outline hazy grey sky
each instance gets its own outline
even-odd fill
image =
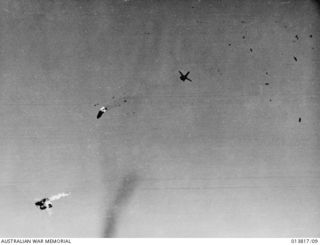
[[[211,0],[187,1],[134,0],[124,1],[2,0],[0,4],[0,192],[0,237],[98,237],[105,236],[128,237],[277,237],[320,236],[319,93],[319,10],[316,1]],[[34,200],[69,191],[70,196],[53,203],[53,215],[49,216],[35,207]],[[98,109],[94,104],[107,105],[125,95],[129,102],[107,112],[100,120],[95,119]],[[191,83],[179,80],[179,70],[190,73]]]

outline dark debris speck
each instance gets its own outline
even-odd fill
[[[293,57],[296,62],[297,62],[297,57],[293,56],[295,57]]]
[[[229,43],[228,46],[231,46],[231,43]]]
[[[301,117],[299,117],[299,123],[301,123]]]
[[[298,35],[295,35],[295,37],[298,41],[299,39]]]
[[[311,33],[309,36],[311,39],[313,37]]]
[[[250,48],[250,52],[253,52],[253,50],[254,49]]]
[[[245,39],[245,36],[242,36],[243,39]]]
[[[269,85],[269,83],[265,83],[265,85]]]

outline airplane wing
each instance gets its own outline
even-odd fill
[[[39,201],[34,204],[37,206],[41,206],[43,204],[41,203],[43,202]]]
[[[41,206],[45,203],[45,199],[42,199],[38,201],[34,204],[37,206]]]
[[[189,71],[185,74],[186,78],[188,76],[190,72]]]
[[[180,70],[179,72],[181,76],[184,76],[182,72]]]

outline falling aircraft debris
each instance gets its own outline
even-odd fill
[[[97,115],[97,119],[99,119],[108,109],[108,108],[104,106],[100,108]]]
[[[63,197],[69,196],[71,194],[69,193],[59,193],[59,194],[51,196],[50,198],[44,198],[36,202],[35,203],[36,206],[40,206],[38,207],[42,210],[48,209],[53,207],[52,201],[55,201],[61,199]]]
[[[48,199],[50,198],[45,198],[41,200],[36,202],[35,204],[37,207],[38,205],[40,209],[43,210],[48,209],[46,208],[51,208],[53,207],[52,202]]]
[[[118,107],[128,102],[129,97],[125,96],[120,98],[116,100],[115,100],[110,104],[106,106],[102,106],[99,110],[97,115],[97,119],[101,118],[102,116],[106,111],[116,107]],[[111,98],[114,99],[114,97]]]

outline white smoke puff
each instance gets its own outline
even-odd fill
[[[70,195],[70,193],[59,193],[55,195],[54,195],[49,198],[50,201],[53,201],[61,199],[62,197],[66,197]]]

